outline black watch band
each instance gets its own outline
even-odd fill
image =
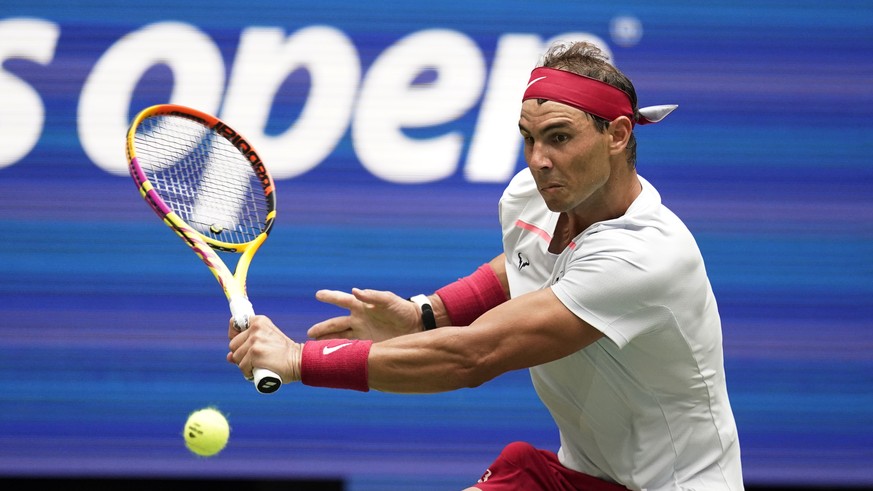
[[[426,331],[437,328],[434,312],[427,295],[420,294],[412,297],[409,300],[419,306],[421,313],[421,317],[425,332]]]

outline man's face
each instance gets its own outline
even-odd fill
[[[557,102],[547,101],[541,104],[534,98],[523,102],[519,125],[524,141],[524,153],[528,166],[549,209],[556,212],[568,212],[582,205],[595,207],[604,199],[601,192],[611,173],[611,165],[609,155],[609,132],[599,133],[590,117],[580,110]]]

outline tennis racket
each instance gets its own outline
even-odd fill
[[[228,300],[233,320],[240,329],[246,329],[254,311],[246,292],[246,277],[252,258],[270,233],[276,213],[276,200],[273,180],[257,153],[248,140],[216,117],[184,106],[165,104],[147,107],[135,117],[127,133],[127,153],[130,173],[143,198],[166,224],[187,243],[209,268],[221,286]],[[270,370],[255,368],[253,380],[259,393],[272,393],[281,386],[281,378]],[[217,251],[241,254],[233,274]]]

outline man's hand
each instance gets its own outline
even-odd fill
[[[368,339],[377,342],[403,335],[423,331],[420,309],[413,303],[391,292],[366,289],[364,290],[353,288],[350,293],[331,290],[319,290],[316,294],[317,300],[348,310],[350,315],[332,318],[315,324],[308,330],[307,335],[311,338],[319,340],[342,338],[347,339]]]
[[[226,357],[227,361],[237,366],[248,380],[253,380],[253,367],[268,369],[280,376],[283,383],[295,382],[300,380],[300,371],[302,352],[302,344],[295,342],[289,338],[266,316],[257,315],[249,318],[249,328],[241,332],[237,327],[232,317],[229,322],[228,333],[230,350]]]

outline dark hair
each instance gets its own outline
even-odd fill
[[[633,84],[623,73],[610,63],[607,57],[597,45],[586,42],[559,42],[552,45],[543,56],[541,66],[563,70],[592,78],[609,84],[625,92],[629,96],[634,113],[634,122],[639,117],[638,110],[637,96]],[[632,132],[627,145],[627,162],[633,169],[636,161],[636,139]],[[595,127],[601,134],[608,128],[610,121],[603,118],[586,113],[593,119]]]

